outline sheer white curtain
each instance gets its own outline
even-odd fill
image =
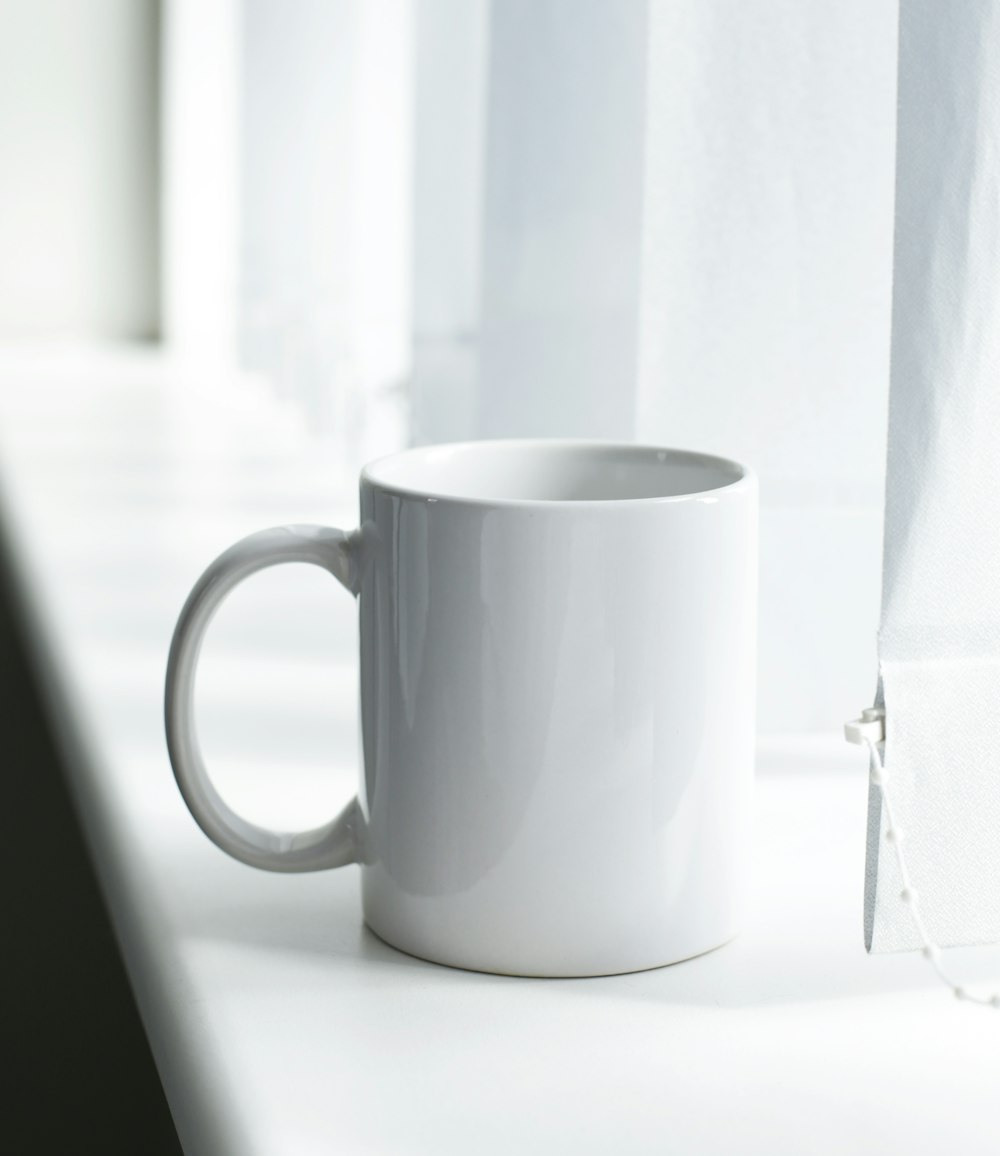
[[[1000,80],[1000,8],[989,3],[942,6],[934,0],[904,0],[900,8],[899,107],[892,366],[883,602],[879,637],[880,683],[886,714],[885,758],[895,824],[905,831],[906,866],[929,938],[940,945],[1000,942],[1000,399],[1000,109],[995,98]],[[909,907],[899,897],[905,883],[885,834],[889,822],[878,791],[871,796],[865,931],[874,951],[919,947],[923,941]]]
[[[412,0],[301,0],[292,7],[268,0],[164,0],[164,110],[165,336],[176,354],[224,379],[233,366],[263,380],[311,432],[343,459],[346,479],[364,458],[395,448],[406,436],[400,422],[411,364],[415,6]]]
[[[0,345],[150,341],[159,331],[156,159],[156,118],[157,7],[154,0],[94,0],[86,5],[67,0],[36,0],[0,5]]]
[[[522,434],[633,438],[714,450],[752,462],[761,472],[763,505],[760,727],[767,733],[830,728],[870,695],[878,601],[890,296],[896,32],[895,4],[772,2],[509,0],[424,0],[418,6],[414,363],[411,430],[417,440]]]
[[[756,465],[763,481],[760,727],[764,733],[832,729],[870,695],[877,626],[891,267],[896,5],[888,0],[743,0],[306,0],[289,8],[271,0],[219,0],[230,5],[239,52],[236,184],[235,328],[243,362],[268,378],[349,463],[397,443],[513,434],[634,438],[725,453]]]

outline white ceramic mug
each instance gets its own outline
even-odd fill
[[[751,809],[755,679],[757,487],[752,471],[720,458],[674,450],[596,443],[497,440],[408,450],[365,467],[360,479],[360,531],[292,525],[251,535],[221,555],[195,585],[176,626],[167,672],[166,723],[170,756],[179,787],[196,821],[221,848],[252,866],[278,871],[305,871],[361,863],[364,920],[383,940],[415,956],[463,968],[520,975],[579,977],[656,967],[706,952],[737,934],[744,909]],[[328,570],[359,599],[363,769],[359,795],[332,823],[292,835],[254,826],[233,812],[214,789],[201,759],[191,716],[195,668],[204,630],[226,593],[251,573],[282,562],[310,562]]]

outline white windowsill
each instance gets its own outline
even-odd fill
[[[362,928],[356,869],[301,876],[267,875],[229,860],[203,837],[183,806],[167,765],[161,718],[163,665],[175,616],[192,581],[214,554],[243,532],[283,521],[353,522],[353,497],[335,463],[301,445],[301,434],[260,395],[222,394],[153,354],[66,355],[0,357],[0,473],[4,511],[46,686],[64,724],[75,792],[184,1149],[213,1156],[288,1153],[760,1152],[994,1152],[1000,1149],[1000,1117],[995,1110],[996,1014],[955,1002],[916,956],[867,958],[862,948],[861,918],[867,793],[865,756],[833,736],[775,736],[760,743],[755,916],[740,940],[701,959],[653,972],[599,980],[533,981],[476,975],[424,964],[387,947]],[[354,791],[356,689],[350,600],[322,576],[290,577],[270,577],[218,624],[199,691],[208,753],[218,754],[220,779],[246,813],[314,821]],[[955,971],[970,982],[1000,979],[1000,953],[956,953]]]

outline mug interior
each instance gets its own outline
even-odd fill
[[[492,502],[579,502],[674,499],[703,494],[733,485],[746,478],[748,471],[737,463],[715,456],[679,450],[625,444],[497,440],[420,447],[387,457],[366,466],[361,477],[374,486],[414,496]]]

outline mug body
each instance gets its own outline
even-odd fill
[[[361,479],[360,661],[363,769],[360,794],[363,903],[367,925],[386,942],[419,957],[463,968],[520,975],[567,976],[610,974],[658,966],[703,953],[735,936],[743,918],[752,804],[756,606],[757,483],[751,471],[720,458],[653,448],[569,442],[483,442],[408,451],[367,467]]]

